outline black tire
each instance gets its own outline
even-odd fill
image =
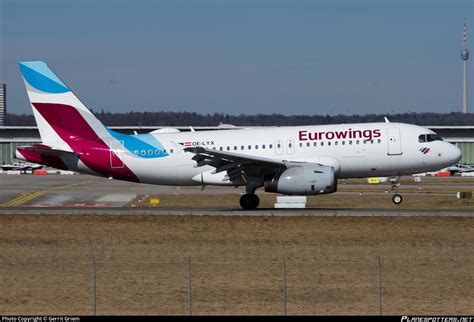
[[[398,194],[395,194],[392,198],[393,203],[397,205],[401,204],[403,200],[402,196]]]
[[[252,210],[257,208],[259,204],[260,201],[258,196],[254,194],[243,194],[240,199],[240,203],[241,207],[245,210]]]

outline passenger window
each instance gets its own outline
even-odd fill
[[[172,149],[170,149],[170,153],[173,153],[175,151]]]
[[[146,151],[145,150],[141,150],[141,155],[145,155],[146,153]]]
[[[265,145],[262,145],[262,149],[265,149]]]
[[[134,153],[136,155],[138,155],[138,150],[135,150]]]
[[[271,143],[269,146],[269,147],[271,150],[273,146],[272,145]]]
[[[148,154],[151,155],[153,154],[153,151],[152,150],[148,150]]]
[[[331,142],[329,140],[328,145],[329,146],[331,146]]]
[[[349,145],[352,145],[352,140],[349,140]]]
[[[219,150],[222,151],[223,151],[223,147],[219,147]]]
[[[321,142],[321,146],[324,146],[324,142]]]
[[[300,147],[303,147],[303,143],[301,141],[299,144]]]
[[[310,142],[307,142],[307,147],[310,147]]]
[[[228,150],[226,151],[230,151],[230,147],[228,145],[226,149]]]
[[[158,150],[155,150],[155,154],[158,155],[160,154],[160,150],[156,149]]]
[[[255,145],[255,149],[258,149],[258,145]]]
[[[317,146],[317,142],[314,142],[313,146],[314,145],[315,148]]]
[[[244,146],[241,146],[241,150],[244,150]]]
[[[237,150],[237,146],[234,146],[234,150]]]
[[[381,139],[378,139],[378,143],[381,143]]]

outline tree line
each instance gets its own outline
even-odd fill
[[[231,124],[237,126],[285,126],[308,125],[350,123],[377,122],[383,122],[385,116],[392,122],[400,122],[420,125],[439,126],[449,126],[474,125],[474,113],[467,114],[459,113],[405,113],[386,115],[388,114],[343,115],[287,115],[277,114],[233,115],[221,113],[207,114],[202,114],[191,112],[167,112],[163,111],[155,112],[138,112],[112,113],[104,111],[94,112],[98,119],[108,126],[154,126],[158,127],[165,126],[216,126],[220,124]],[[7,114],[5,120],[5,125],[14,126],[31,126],[36,125],[33,115],[27,114]]]

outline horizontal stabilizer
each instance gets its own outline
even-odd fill
[[[56,149],[51,148],[44,146],[23,146],[18,148],[18,149],[27,150],[39,153],[43,155],[59,157],[69,155],[75,155],[77,154],[73,152]]]
[[[64,170],[71,170],[66,164],[66,160],[79,160],[78,156],[73,152],[63,150],[59,149],[55,149],[43,144],[35,144],[31,146],[23,146],[16,149],[15,157],[18,159],[26,160],[26,161],[35,163],[40,164],[51,167]]]

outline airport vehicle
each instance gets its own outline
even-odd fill
[[[127,135],[113,131],[102,124],[43,61],[19,62],[20,69],[43,143],[17,148],[16,154],[18,158],[56,168],[134,182],[164,185],[201,185],[246,186],[246,194],[241,195],[240,204],[245,210],[258,207],[259,199],[255,192],[257,188],[263,187],[265,191],[290,195],[313,195],[334,193],[337,189],[337,179],[382,176],[396,176],[431,171],[452,165],[460,160],[461,152],[457,147],[444,141],[431,130],[415,125],[388,122],[374,123],[306,126],[254,128],[182,132],[170,130],[156,131],[146,134]],[[398,181],[394,180],[392,184],[394,204],[402,203],[402,196],[397,193]]]
[[[4,164],[0,166],[3,171],[20,171],[24,173],[28,172],[26,171],[31,171],[33,174],[34,170],[37,170],[43,168],[44,166],[39,164],[27,163],[13,162],[15,163],[8,164]]]

